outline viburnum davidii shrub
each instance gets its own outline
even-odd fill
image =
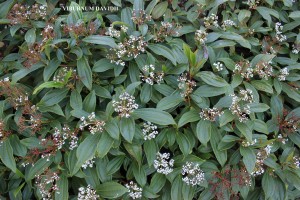
[[[42,0],[34,1],[2,0],[0,7],[0,168],[0,198],[13,200],[46,199],[64,200],[71,199],[105,199],[220,200],[242,199],[247,200],[295,200],[300,198],[300,163],[299,159],[300,133],[300,65],[299,61],[300,41],[300,3],[295,0],[230,0],[112,0],[68,1]]]

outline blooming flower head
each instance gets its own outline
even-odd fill
[[[96,191],[94,189],[93,190],[89,184],[85,189],[85,187],[81,187],[77,190],[79,190],[78,195],[78,200],[96,200],[100,198],[100,196],[96,194]]]
[[[230,107],[229,108],[229,109],[232,113],[233,114],[237,116],[240,122],[246,122],[248,119],[248,115],[251,113],[249,105],[246,104],[251,103],[254,101],[253,93],[252,95],[252,90],[248,89],[244,90],[240,90],[240,91],[238,95],[234,94],[229,95],[232,96],[232,102]]]
[[[90,159],[85,162],[82,166],[82,168],[86,169],[88,167],[92,168],[94,163],[95,163],[94,158],[96,157],[94,157]]]
[[[127,183],[125,186],[129,191],[127,192],[129,192],[129,196],[133,199],[137,199],[142,197],[142,188],[138,187],[138,185],[132,181],[130,181],[128,185]]]
[[[134,97],[126,92],[124,92],[119,96],[119,100],[114,100],[113,99],[112,104],[114,108],[115,112],[118,112],[120,117],[122,117],[129,118],[131,113],[136,109],[138,108],[138,104],[135,103],[135,97]]]
[[[278,76],[278,80],[281,81],[285,81],[287,76],[289,75],[289,71],[286,67],[282,69],[281,68]]]
[[[204,120],[215,121],[217,117],[221,116],[224,112],[219,110],[220,109],[213,107],[215,108],[210,108],[202,109],[202,111],[200,113],[200,117],[204,119]]]
[[[182,179],[187,185],[191,185],[193,186],[201,184],[205,179],[204,172],[200,169],[199,164],[191,162],[186,162],[184,166],[183,164],[182,170],[182,174],[183,178]]]
[[[87,120],[85,117],[81,117],[81,123],[79,128],[82,130],[84,129],[84,127],[88,126],[89,128],[90,133],[94,135],[94,134],[98,132],[102,132],[104,129],[104,127],[106,123],[104,121],[98,120],[97,120],[94,112],[92,112],[87,118]]]
[[[205,30],[196,30],[195,35],[195,41],[199,42],[201,44],[199,45],[204,45],[207,39],[208,38],[206,38],[208,34],[207,34]]]
[[[155,138],[158,133],[157,128],[157,126],[148,121],[148,122],[143,123],[143,127],[142,132],[144,136],[144,140],[150,140]]]
[[[160,154],[162,153],[158,152],[154,161],[154,168],[158,171],[156,172],[164,174],[166,175],[172,172],[173,170],[174,160],[172,159],[170,159],[170,153],[166,153]]]
[[[149,85],[153,85],[156,81],[157,84],[160,84],[163,80],[164,73],[162,72],[155,72],[155,66],[151,64],[149,65],[145,65],[142,70],[143,70],[143,73],[140,73],[140,76],[142,80],[143,81],[149,84]]]

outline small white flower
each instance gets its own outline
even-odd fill
[[[217,70],[218,71],[222,71],[224,69],[224,65],[220,62],[216,62],[218,63],[213,63],[213,65]]]
[[[118,112],[120,117],[122,117],[129,118],[131,113],[136,109],[138,108],[138,104],[135,103],[135,97],[134,97],[126,92],[123,92],[119,97],[119,101],[115,100],[112,101],[112,104],[114,108],[115,112]]]
[[[94,189],[93,190],[89,184],[86,188],[82,187],[81,187],[77,190],[79,191],[78,194],[78,200],[96,200],[100,198],[100,196],[96,194],[96,191]]]
[[[160,154],[162,153],[158,152],[154,161],[154,168],[158,171],[156,172],[164,174],[166,175],[172,172],[173,170],[174,160],[172,159],[170,159],[170,153],[166,153]]]
[[[210,108],[202,109],[202,110],[199,114],[201,119],[202,117],[204,120],[215,121],[217,117],[221,116],[224,112],[219,110],[218,108],[212,107],[214,108]]]
[[[143,125],[143,127],[142,132],[144,136],[144,140],[150,140],[155,138],[158,133],[157,128],[158,127],[150,122],[145,122]]]
[[[201,45],[204,45],[207,39],[207,35],[208,35],[205,30],[196,30],[195,35],[195,41],[199,42]]]
[[[187,185],[191,185],[193,186],[201,184],[205,179],[205,177],[204,173],[200,168],[199,164],[198,164],[191,162],[186,162],[184,166],[183,164],[182,171],[182,179]]]
[[[282,69],[281,69],[278,76],[278,80],[281,81],[285,81],[287,76],[289,75],[289,71],[286,67]]]
[[[129,190],[128,193],[129,191],[129,196],[133,199],[137,199],[142,197],[142,188],[138,187],[138,185],[132,181],[130,181],[130,183],[125,185],[125,187]]]
[[[92,168],[94,163],[95,163],[94,158],[96,157],[94,157],[90,159],[85,162],[81,167],[85,169],[88,167]]]

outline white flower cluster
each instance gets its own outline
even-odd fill
[[[164,31],[165,35],[163,36],[167,37],[168,35],[172,35],[179,36],[179,34],[178,30],[181,29],[181,26],[174,26],[172,23],[168,22],[161,22],[162,29],[163,28],[166,30]]]
[[[196,85],[196,82],[192,80],[189,80],[187,76],[187,73],[183,73],[178,77],[177,81],[180,83],[178,83],[178,87],[181,91],[181,93],[180,93],[182,97],[186,97],[190,95],[193,91],[193,87],[197,86]]]
[[[149,85],[153,85],[155,81],[158,84],[160,84],[163,80],[164,73],[162,72],[155,72],[155,66],[151,64],[149,65],[145,65],[143,68],[143,74],[141,73],[140,72],[140,76],[142,80],[143,81],[149,84]]]
[[[129,195],[132,199],[137,199],[142,197],[142,190],[143,192],[142,188],[138,187],[138,185],[132,181],[130,181],[129,184],[127,184],[124,186],[128,189]]]
[[[260,2],[260,0],[248,0],[246,4],[248,4],[251,10],[252,9],[256,9],[256,8]]]
[[[279,81],[285,81],[287,76],[289,75],[289,71],[286,67],[282,69],[280,69],[278,77],[277,77]]]
[[[205,175],[203,171],[200,168],[199,164],[191,162],[186,162],[185,165],[182,166],[182,179],[187,185],[191,185],[193,186],[201,184],[205,179]]]
[[[9,82],[10,81],[9,77],[5,77],[2,81],[1,79],[0,82]]]
[[[285,41],[287,39],[286,36],[282,34],[283,27],[280,22],[277,22],[275,25],[276,36],[275,36],[278,41],[281,42]]]
[[[293,50],[292,48],[292,53],[297,54],[298,54],[300,50],[300,46],[298,43],[297,45],[293,44],[292,46]]]
[[[212,14],[208,17],[204,17],[204,24],[206,28],[210,28],[211,26],[218,27],[219,27],[218,22],[218,16],[214,14]]]
[[[28,93],[26,91],[25,95],[21,95],[17,98],[15,99],[14,100],[16,107],[20,106],[29,101]]]
[[[57,181],[60,179],[57,173],[53,172],[54,173],[43,175],[35,175],[35,183],[43,199],[44,200],[52,200],[53,198],[53,192],[56,191],[59,195],[59,189],[57,185]]]
[[[132,57],[136,58],[141,52],[145,52],[145,47],[147,46],[147,42],[145,42],[143,37],[141,36],[137,37],[139,36],[130,35],[129,38],[130,39],[125,39],[124,42],[121,42],[119,43],[117,48],[113,48],[109,50],[113,53],[111,54],[107,54],[106,58],[110,59],[111,63],[115,63],[118,65],[120,65],[125,66],[125,62],[121,59],[124,57]]]
[[[155,138],[158,133],[157,128],[157,126],[148,121],[143,123],[143,127],[142,131],[144,138],[144,140],[150,140]]]
[[[65,78],[67,74],[69,71],[67,68],[64,68],[58,72],[53,78],[53,81],[56,82],[64,82],[65,80]],[[76,74],[76,69],[74,69],[73,68],[72,73]]]
[[[166,153],[160,154],[162,153],[158,152],[154,161],[154,168],[158,171],[156,172],[164,174],[166,175],[172,172],[173,170],[174,160],[172,159],[170,159],[170,153]]]
[[[120,31],[114,28],[114,27],[112,23],[109,28],[108,26],[106,33],[105,31],[105,34],[110,36],[111,37],[119,38],[121,34],[121,31],[122,31],[125,33],[127,32],[128,28],[127,26],[121,25],[120,30]]]
[[[248,115],[251,113],[250,108],[250,106],[246,104],[248,103],[252,103],[253,101],[253,99],[252,90],[249,89],[245,90],[240,90],[238,97],[236,94],[232,94],[229,96],[232,96],[232,103],[229,109],[232,113],[233,114],[237,116],[240,122],[246,122],[248,119]],[[244,104],[241,103],[243,102]]]
[[[85,162],[81,167],[85,169],[89,167],[92,168],[94,163],[96,162],[94,161],[95,155],[94,157],[86,161]]]
[[[54,144],[57,148],[57,150],[60,150],[65,143],[65,141],[69,139],[69,150],[71,150],[75,149],[78,145],[78,138],[75,133],[76,132],[71,131],[69,127],[65,125],[62,129],[62,131],[55,127],[55,131],[53,135],[53,142]]]
[[[257,153],[256,158],[255,168],[253,172],[252,171],[251,175],[256,176],[263,174],[265,170],[264,171],[263,165],[265,164],[263,164],[265,159],[267,159],[271,152],[272,145],[271,147],[271,145],[267,145],[264,149],[260,149]]]
[[[81,187],[77,190],[79,190],[78,195],[78,200],[96,200],[100,198],[100,196],[96,194],[96,191],[94,189],[93,190],[89,184],[85,189],[85,187]]]
[[[91,134],[93,134],[93,135],[98,132],[102,132],[104,130],[105,122],[100,120],[97,120],[94,112],[92,112],[87,118],[87,120],[85,117],[81,117],[81,123],[79,128],[81,129],[79,130],[83,130],[85,128],[83,127],[89,126],[88,128]]]
[[[3,142],[4,136],[4,124],[2,120],[0,120],[0,146]]]
[[[131,16],[132,21],[136,24],[141,25],[149,21],[151,21],[152,17],[152,16],[147,14],[145,11],[146,10],[137,10],[133,9],[132,14],[132,18]]]
[[[224,112],[218,109],[219,108],[212,107],[214,108],[208,108],[202,109],[202,110],[199,114],[201,119],[202,117],[204,120],[215,121],[217,117],[221,116]]]
[[[224,69],[224,65],[220,62],[215,62],[217,63],[213,63],[213,65],[216,69],[218,71],[222,71]]]
[[[294,120],[296,119],[292,118],[287,121],[289,130],[292,132],[296,132],[300,126],[300,121],[298,120]]]
[[[249,79],[253,77],[253,71],[254,71],[250,66],[250,62],[247,60],[243,61],[245,62],[240,62],[235,65],[234,74],[240,74],[242,78],[244,78]]]
[[[236,23],[234,21],[230,20],[225,20],[222,25],[223,30],[225,30],[229,27],[236,26]]]
[[[295,166],[295,167],[299,169],[300,167],[300,158],[298,156],[294,156],[293,159],[293,163]]]
[[[267,62],[261,62],[257,64],[254,70],[255,73],[258,74],[259,77],[266,80],[273,75],[273,69],[271,65],[270,66],[271,61]]]
[[[206,31],[204,30],[196,30],[195,35],[195,41],[200,43],[200,45],[204,45],[207,40],[207,35],[208,35]]]
[[[285,138],[281,135],[283,134],[279,134],[277,138],[278,138],[278,139],[282,144],[286,144],[287,141],[288,143],[288,138]]]
[[[126,92],[123,92],[119,97],[119,101],[114,100],[113,99],[112,104],[114,108],[115,112],[118,112],[120,117],[122,117],[129,118],[131,113],[136,109],[138,108],[138,104],[135,103],[135,97],[134,97]]]
[[[254,140],[250,142],[245,140],[243,141],[242,142],[242,146],[244,147],[248,147],[256,144],[257,143],[257,139],[254,139]]]

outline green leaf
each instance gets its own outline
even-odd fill
[[[35,34],[36,29],[34,28],[32,28],[28,30],[25,35],[25,41],[27,42],[28,46],[30,46],[35,42],[36,38],[36,32]]]
[[[85,57],[83,57],[77,61],[77,67],[78,75],[79,75],[82,82],[90,91],[92,87],[92,72],[87,60]]]
[[[227,92],[227,87],[215,87],[208,85],[204,85],[200,86],[197,90],[195,90],[193,94],[198,96],[201,97],[211,97],[218,96]]]
[[[93,135],[92,134],[86,137],[83,142],[80,143],[76,151],[76,156],[78,160],[77,161],[75,167],[71,173],[73,175],[76,173],[85,162],[93,157],[97,148],[97,146],[99,142],[101,134],[97,134]]]
[[[241,135],[244,135],[248,141],[252,141],[252,131],[249,126],[245,123],[240,122],[236,121],[236,126],[238,130],[243,134]]]
[[[172,108],[176,106],[182,102],[183,102],[183,98],[179,95],[170,95],[172,96],[168,96],[163,98],[159,101],[157,105],[157,109],[162,110],[166,110],[170,108]]]
[[[105,129],[108,133],[110,136],[111,137],[116,140],[119,140],[120,130],[119,131],[118,121],[115,117],[114,119],[109,120],[106,124],[104,128],[105,128]]]
[[[83,105],[82,98],[80,94],[77,90],[73,90],[71,93],[70,99],[70,103],[71,107],[75,110],[76,109],[82,109],[83,107]]]
[[[242,46],[246,48],[251,49],[251,44],[245,39],[240,35],[237,34],[233,32],[223,32],[221,36],[221,38],[227,39],[229,40],[233,40],[240,44]]]
[[[240,147],[240,152],[243,157],[243,161],[248,172],[250,174],[254,171],[256,160],[256,156],[253,150],[253,149],[250,148]]]
[[[83,108],[86,112],[90,113],[95,111],[96,105],[96,97],[95,92],[94,90],[90,92],[85,98],[83,102]]]
[[[57,192],[55,192],[55,200],[64,200],[69,199],[68,184],[69,186],[68,182],[68,178],[64,175],[60,175],[60,179],[57,181],[57,185],[59,189],[59,193]]]
[[[213,48],[221,48],[231,46],[235,46],[236,44],[235,42],[228,40],[219,40],[215,42],[211,43],[213,44],[208,45]]]
[[[14,172],[16,172],[16,163],[15,159],[13,155],[13,149],[10,143],[10,141],[9,139],[5,139],[0,145],[0,154],[1,160],[5,166],[6,166]]]
[[[174,66],[175,64],[176,66],[176,59],[172,51],[168,48],[167,47],[160,44],[149,44],[147,47],[156,54],[159,55],[160,55],[166,58],[172,62]]]
[[[108,133],[104,132],[102,134],[101,132],[101,137],[99,142],[97,146],[97,150],[98,154],[97,154],[99,158],[102,158],[108,153],[112,146],[114,142],[114,140],[110,137]]]
[[[166,1],[164,1],[160,3],[155,6],[152,12],[152,18],[154,19],[158,19],[160,17],[165,13],[168,6],[168,2]]]
[[[109,46],[113,48],[117,48],[118,47],[113,38],[112,38],[108,36],[92,35],[90,36],[89,36],[83,39],[84,42],[90,43],[94,44],[105,45]]]
[[[182,115],[178,123],[178,127],[181,127],[186,124],[190,122],[194,122],[199,120],[200,118],[199,112],[198,112],[194,110],[191,110],[187,112]]]
[[[196,131],[197,135],[197,137],[201,143],[202,143],[206,146],[211,137],[212,125],[212,123],[210,121],[206,120],[200,120],[197,125]]]
[[[173,118],[170,114],[164,111],[159,110],[154,108],[140,108],[142,109],[138,109],[133,112],[133,116],[140,118],[146,121],[149,121],[153,123],[161,125],[165,125],[176,124],[176,123]]]
[[[60,88],[64,87],[65,84],[62,82],[51,81],[49,82],[45,82],[40,85],[33,91],[33,95],[37,93],[41,90],[45,88]]]
[[[142,160],[142,147],[140,145],[136,144],[124,143],[124,146],[128,153],[136,160],[139,165],[140,166],[141,166]]]
[[[37,105],[38,107],[43,106],[52,106],[58,103],[63,100],[66,96],[69,90],[68,88],[64,88],[62,89],[54,89],[46,93],[45,95]]]
[[[120,119],[120,130],[121,134],[125,140],[129,142],[130,143],[132,142],[135,132],[135,122],[133,118],[124,118],[124,117]]]
[[[159,173],[155,173],[152,177],[150,185],[150,189],[151,188],[153,192],[158,193],[163,187],[165,185],[166,179],[165,175]]]
[[[96,188],[97,193],[103,198],[113,199],[118,198],[125,194],[127,191],[128,193],[128,189],[126,188],[122,185],[116,182],[112,182],[106,182],[102,184],[101,184],[97,187]]]
[[[250,111],[253,112],[263,112],[267,111],[270,107],[266,104],[262,103],[252,103],[248,104],[250,107]]]
[[[225,150],[220,150],[218,149],[218,145],[220,142],[222,138],[221,139],[221,134],[219,130],[213,125],[211,125],[211,135],[210,142],[214,153],[216,157],[216,158],[221,165],[224,166],[227,160],[227,151]]]
[[[47,158],[42,158],[38,160],[29,170],[25,175],[25,178],[26,182],[27,182],[35,178],[36,175],[39,175],[45,171],[52,163],[52,159],[51,157],[48,161]]]
[[[154,161],[156,158],[156,153],[158,152],[158,148],[156,142],[152,139],[153,140],[148,140],[142,145],[144,145],[144,149],[148,164],[150,167],[154,162]]]
[[[270,26],[272,21],[271,15],[277,18],[278,19],[279,19],[279,15],[277,11],[273,9],[268,8],[266,7],[258,6],[256,9],[262,17],[268,21],[268,26]]]
[[[275,182],[274,178],[270,175],[268,174],[270,173],[264,173],[262,180],[262,187],[265,195],[267,199],[270,198],[272,198],[273,194],[276,193],[275,186]]]
[[[174,200],[182,200],[182,185],[183,183],[180,176],[177,176],[173,182],[171,188],[171,199]]]
[[[209,85],[217,87],[225,87],[229,85],[224,79],[216,75],[212,72],[208,71],[204,71],[197,74],[197,76],[201,78],[203,81]]]
[[[269,134],[268,127],[266,123],[261,120],[255,119],[252,121],[254,122],[254,126],[253,129],[257,131],[262,133]]]
[[[33,65],[29,68],[24,68],[20,70],[19,70],[12,75],[12,81],[10,82],[15,83],[19,80],[26,76],[30,73],[40,68],[44,67],[44,64],[40,63],[38,63]]]
[[[176,136],[176,141],[179,146],[180,149],[184,156],[186,156],[192,152],[192,148],[190,143],[186,135],[182,133],[179,132]]]
[[[254,80],[250,82],[252,83],[251,84],[258,90],[263,91],[269,93],[273,94],[271,93],[273,93],[273,89],[271,84],[268,82],[264,80]]]

